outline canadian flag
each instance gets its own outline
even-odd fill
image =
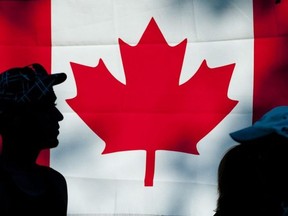
[[[217,168],[225,152],[235,144],[229,137],[229,133],[247,126],[271,108],[288,104],[288,38],[288,1],[262,0],[136,0],[1,0],[0,5],[0,71],[37,62],[42,64],[50,73],[65,72],[68,76],[67,82],[55,87],[57,105],[64,116],[59,137],[60,144],[57,148],[43,152],[39,158],[39,163],[49,165],[63,174],[67,180],[69,198],[68,215],[182,215],[205,216],[213,215],[217,199]]]

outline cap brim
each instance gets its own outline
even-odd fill
[[[57,85],[64,82],[66,80],[67,76],[65,73],[57,73],[55,74],[51,74],[49,77],[52,82],[53,80],[53,85]]]
[[[255,127],[256,126],[252,126],[250,127],[245,128],[241,130],[240,130],[230,133],[231,138],[236,141],[239,142],[245,142],[255,140],[259,138],[263,137],[272,133],[274,132],[271,130],[264,129]]]
[[[41,64],[35,63],[30,66],[32,67],[28,66],[24,67],[27,68],[28,68],[33,70],[39,74],[44,75],[46,77],[48,75],[48,78],[44,78],[47,79],[49,83],[53,85],[57,85],[65,81],[67,77],[68,76],[64,73],[62,73],[48,74],[47,72],[44,67]]]

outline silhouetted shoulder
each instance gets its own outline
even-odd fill
[[[43,175],[45,175],[49,180],[49,182],[53,183],[61,187],[66,186],[66,181],[63,175],[59,172],[50,167],[40,166],[39,169],[39,171],[43,173]]]
[[[61,209],[66,212],[67,208],[68,197],[67,190],[67,184],[65,179],[63,175],[57,171],[52,168],[43,166],[39,168],[41,169],[42,175],[47,177],[45,178],[47,178],[45,182],[46,185],[49,190],[49,199],[52,200],[54,199],[54,206],[50,207],[55,209],[55,212],[59,212],[60,208]]]
[[[24,212],[30,215],[66,215],[67,209],[67,188],[66,181],[62,174],[51,168],[42,166],[38,166],[32,170],[16,170],[4,168],[1,165],[0,174],[0,215],[19,215]]]

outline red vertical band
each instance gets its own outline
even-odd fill
[[[275,106],[284,105],[288,105],[288,0],[283,0],[277,4],[275,0],[253,0],[254,22],[254,82],[253,117],[254,122],[266,112]]]
[[[0,70],[1,72],[12,67],[21,67],[36,62],[42,64],[50,73],[51,69],[51,0],[12,0],[1,0],[0,4]],[[49,165],[49,151],[45,149],[40,155],[37,162],[44,165]]]

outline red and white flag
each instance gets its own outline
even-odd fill
[[[120,215],[178,215],[211,216],[216,207],[217,195],[217,168],[225,152],[235,144],[229,137],[229,133],[247,126],[271,108],[288,104],[288,56],[288,0],[276,4],[275,0],[180,0],[112,0],[0,0],[0,71],[37,62],[53,73],[64,72],[69,76],[66,82],[55,87],[58,107],[64,116],[59,137],[60,145],[50,151],[43,151],[38,163],[49,165],[62,173],[67,180],[69,197],[68,215]]]

